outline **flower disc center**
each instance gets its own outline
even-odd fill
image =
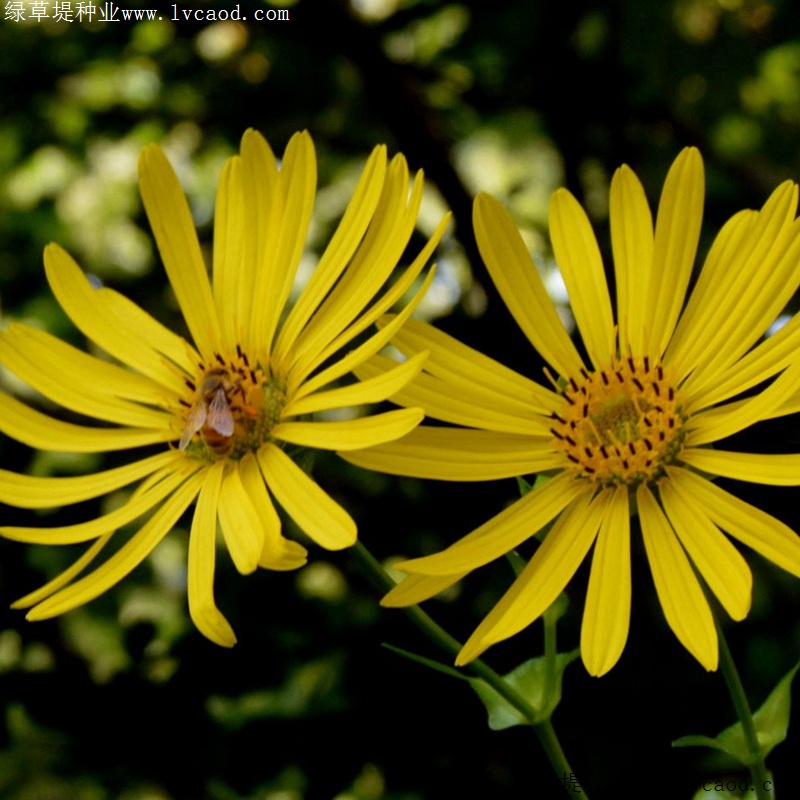
[[[554,424],[552,428],[554,446],[564,452],[574,472],[586,479],[605,485],[624,483],[634,485],[644,481],[650,482],[661,476],[665,466],[675,460],[683,442],[685,417],[682,413],[678,395],[660,363],[651,365],[649,358],[615,359],[609,367],[592,373],[584,371],[577,378],[571,378],[561,392],[564,403],[558,414],[553,414]]]
[[[183,428],[179,448],[196,457],[211,460],[228,457],[238,459],[247,453],[257,450],[269,437],[271,430],[279,420],[285,401],[285,394],[281,386],[267,375],[260,365],[252,365],[244,352],[238,346],[236,356],[226,360],[218,353],[210,364],[201,363],[199,372],[193,380],[186,379],[185,383],[191,392],[189,399],[181,398],[180,402],[183,407]]]

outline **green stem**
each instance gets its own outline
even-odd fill
[[[483,680],[527,719],[533,728],[556,774],[570,797],[576,796],[572,789],[568,788],[568,781],[571,785],[580,786],[564,753],[550,719],[538,723],[536,709],[513,687],[501,676],[480,659],[476,659],[466,666],[472,672]],[[406,614],[425,635],[454,658],[463,646],[417,605],[402,609]],[[353,549],[360,562],[370,573],[383,590],[391,590],[397,584],[359,540]],[[582,800],[589,800],[585,790],[579,790]]]
[[[744,736],[750,757],[749,772],[758,800],[768,800],[769,796],[765,788],[768,773],[763,755],[759,746],[756,728],[748,700],[719,621],[715,620],[719,639],[720,667],[738,718],[742,726]]]

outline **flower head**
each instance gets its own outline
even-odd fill
[[[418,303],[432,276],[426,278],[392,325],[366,336],[372,324],[411,289],[442,233],[445,220],[413,262],[392,285],[388,282],[414,230],[424,182],[420,173],[411,181],[402,155],[387,162],[385,147],[377,147],[370,156],[339,226],[296,303],[287,311],[288,299],[303,250],[315,197],[316,164],[312,140],[306,132],[293,136],[279,165],[267,142],[256,131],[245,132],[240,153],[226,162],[220,179],[215,216],[212,282],[208,275],[186,198],[164,154],[156,145],[145,148],[140,159],[140,192],[166,271],[193,343],[169,330],[123,296],[108,288],[96,289],[64,250],[52,243],[45,249],[45,269],[52,291],[77,328],[120,364],[89,355],[45,332],[14,322],[0,333],[0,362],[46,397],[65,408],[113,426],[91,427],[55,419],[0,393],[0,430],[36,448],[77,452],[100,452],[152,446],[156,451],[95,475],[41,479],[0,470],[0,500],[17,507],[40,508],[75,503],[142,481],[123,506],[97,519],[60,528],[0,528],[6,538],[49,545],[94,541],[82,558],[64,573],[14,605],[32,608],[28,618],[41,619],[60,614],[98,596],[138,566],[196,500],[190,535],[188,575],[189,608],[195,624],[211,640],[230,647],[236,636],[213,601],[217,525],[237,570],[246,575],[259,567],[288,571],[306,563],[306,548],[283,536],[275,500],[313,542],[332,550],[354,544],[357,529],[351,517],[292,461],[286,445],[344,451],[385,442],[409,432],[423,417],[415,408],[338,421],[313,419],[314,413],[382,401],[402,387],[422,366],[424,355],[369,381],[336,384],[382,347]],[[149,514],[147,521],[99,567],[79,578],[119,528]]]
[[[610,219],[616,290],[615,316],[598,246],[586,214],[568,190],[557,190],[550,207],[551,238],[586,354],[582,356],[560,321],[511,217],[487,194],[475,198],[474,223],[480,250],[499,292],[526,336],[558,375],[546,389],[425,324],[413,322],[392,340],[407,356],[430,352],[423,372],[393,398],[397,403],[423,407],[427,416],[465,427],[420,427],[400,441],[346,456],[364,467],[420,477],[470,481],[546,472],[549,479],[443,552],[397,565],[410,575],[383,600],[386,605],[405,605],[427,599],[478,567],[506,553],[551,523],[551,529],[521,574],[467,641],[457,660],[462,664],[533,622],[558,597],[594,544],[581,636],[582,659],[591,675],[602,675],[617,662],[628,636],[631,595],[630,519],[637,514],[654,582],[667,622],[685,647],[709,670],[718,666],[717,634],[698,574],[733,619],[740,620],[749,612],[752,579],[748,566],[728,535],[800,577],[800,540],[787,526],[713,483],[712,475],[778,485],[800,484],[800,455],[765,455],[712,449],[710,445],[758,421],[798,410],[800,317],[795,317],[768,340],[760,341],[800,284],[800,221],[794,220],[798,187],[788,182],[776,189],[761,211],[744,211],[731,218],[714,241],[688,300],[686,295],[700,234],[704,188],[702,160],[692,147],[679,154],[665,182],[655,226],[640,182],[627,166],[617,170],[610,188]],[[359,372],[373,377],[391,369],[393,361],[375,356]],[[736,400],[744,391],[769,381],[756,396]]]

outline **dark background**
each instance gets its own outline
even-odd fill
[[[317,147],[321,191],[309,251],[320,253],[364,159],[378,141],[424,168],[432,190],[421,215],[419,244],[449,205],[456,221],[439,252],[440,274],[424,310],[439,326],[537,380],[543,365],[511,320],[474,252],[470,200],[477,190],[491,191],[509,205],[540,265],[552,269],[546,231],[547,196],[566,184],[588,208],[608,255],[607,188],[614,169],[625,161],[638,172],[654,205],[669,165],[684,145],[700,146],[708,170],[703,252],[726,217],[743,207],[759,207],[780,180],[800,178],[800,6],[785,0],[670,0],[558,3],[409,0],[287,2],[288,22],[173,22],[167,5],[162,22],[0,22],[0,296],[5,317],[39,324],[81,347],[84,343],[49,295],[41,266],[42,248],[52,239],[64,245],[86,269],[181,329],[137,196],[135,163],[140,147],[154,140],[165,147],[192,201],[202,239],[209,242],[216,178],[246,127],[256,127],[280,153],[294,130],[309,129]],[[53,621],[27,624],[21,612],[0,611],[0,797],[15,800],[328,800],[560,797],[560,785],[527,728],[489,732],[483,709],[468,687],[381,648],[382,641],[438,657],[399,611],[381,611],[377,590],[351,554],[314,551],[306,570],[240,577],[224,555],[217,569],[217,601],[240,637],[231,652],[208,643],[188,622],[184,588],[187,529],[172,532],[147,564],[92,604]],[[674,750],[669,742],[688,733],[714,734],[734,720],[720,674],[706,674],[669,632],[658,605],[641,543],[635,543],[633,624],[626,652],[609,675],[592,680],[578,662],[569,667],[554,724],[590,797],[693,797],[705,780],[743,774],[696,749]],[[513,480],[478,486],[389,479],[319,456],[314,475],[357,519],[362,540],[380,559],[439,550],[494,514],[517,495]],[[752,702],[757,706],[800,656],[797,582],[750,552],[755,579],[753,610],[745,622],[725,628]],[[28,547],[3,540],[0,544],[0,606],[4,607],[67,567],[81,550]],[[500,562],[471,576],[453,599],[427,603],[430,612],[462,641],[509,583],[510,569]],[[38,474],[78,474],[123,460],[34,452],[6,438],[0,444],[3,467]],[[767,422],[737,437],[731,446],[768,452],[796,452],[800,439],[796,419]],[[798,528],[797,490],[747,486],[736,492]],[[540,623],[487,654],[500,672],[541,651]],[[769,760],[784,798],[798,789],[796,726]],[[587,575],[585,566],[569,587],[571,611],[558,630],[564,650],[576,647]],[[43,517],[47,525],[91,518],[99,502]],[[4,507],[2,524],[36,524],[40,516]],[[279,6],[240,3],[242,13]]]

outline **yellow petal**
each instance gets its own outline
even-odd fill
[[[266,444],[257,454],[258,462],[267,484],[280,504],[301,529],[315,542],[326,549],[336,550],[351,546],[356,540],[357,531],[355,523],[347,512],[331,498],[279,448],[272,444]]]
[[[231,647],[236,643],[235,632],[216,606],[213,589],[216,555],[217,513],[224,463],[218,462],[207,470],[199,494],[193,518],[190,536],[188,558],[188,578],[187,582],[189,611],[193,622],[203,635],[220,646]]]
[[[526,336],[536,349],[560,374],[565,376],[578,374],[583,364],[546,291],[537,270],[513,221],[507,211],[492,197],[481,192],[474,200],[473,222],[479,250],[495,285],[509,310]]]
[[[76,503],[114,491],[161,469],[170,470],[184,460],[184,454],[173,451],[166,451],[128,465],[89,475],[72,477],[34,477],[0,470],[0,502],[22,508],[47,508]]]
[[[31,609],[26,618],[32,620],[42,620],[64,613],[92,600],[120,581],[145,559],[153,549],[173,527],[198,493],[204,475],[202,471],[192,476],[178,489],[174,492],[133,537],[105,562],[91,573],[57,592]]]
[[[602,519],[608,508],[611,492],[606,490],[592,500],[591,491],[585,492],[565,509],[529,562],[509,589],[466,642],[456,659],[457,666],[468,663],[489,646],[513,635],[533,622],[553,603],[577,570],[595,539]]]
[[[672,335],[681,309],[694,262],[702,223],[704,192],[704,174],[701,156],[697,148],[685,148],[676,159],[669,171],[663,188],[656,221],[652,267],[647,307],[653,314],[645,321],[650,328],[648,353],[657,357],[662,355]]]
[[[207,273],[187,201],[173,170],[162,151],[154,144],[142,150],[139,161],[140,190],[144,206],[167,274],[192,337],[205,358],[210,359],[219,348],[221,337],[219,321]]]
[[[681,462],[708,474],[763,484],[791,486],[800,485],[800,454],[767,454],[743,453],[704,448],[687,448],[681,452],[680,458]]]
[[[614,492],[606,513],[602,520],[595,547],[581,630],[581,653],[583,662],[589,674],[597,677],[606,673],[616,664],[625,646],[629,632],[631,592],[630,519],[627,486],[619,485]]]
[[[708,670],[716,670],[718,663],[718,640],[710,608],[687,557],[667,519],[646,484],[642,483],[637,491],[637,496],[643,539],[656,589],[666,620],[681,643]]]
[[[601,368],[609,364],[616,351],[615,332],[610,299],[601,256],[591,225],[585,212],[575,198],[566,189],[559,189],[553,195],[550,202],[550,234],[555,256],[565,283],[576,322],[589,356],[596,368]]]
[[[549,442],[540,442],[529,437],[488,431],[441,427],[419,426],[400,440],[364,450],[338,454],[345,460],[363,468],[397,475],[455,481],[480,481],[519,476],[562,467],[564,455],[554,452]]]
[[[44,260],[48,282],[57,300],[79,330],[113,357],[130,366],[174,392],[182,391],[184,386],[181,374],[164,357],[191,374],[199,357],[186,355],[191,349],[186,341],[171,331],[129,300],[111,289],[93,287],[80,268],[66,252],[55,243],[45,247]]]
[[[430,598],[453,585],[463,578],[464,574],[438,576],[410,575],[404,579],[381,599],[381,606],[393,608],[414,605]]]
[[[714,523],[729,534],[795,576],[800,577],[800,537],[786,525],[775,518],[738,498],[690,471],[670,466],[666,471],[672,480],[679,481],[685,493],[689,495],[693,504],[697,503]]]
[[[275,426],[270,434],[276,439],[298,445],[329,450],[354,450],[385,443],[402,437],[418,425],[424,416],[420,409],[400,409],[345,421],[325,422],[282,422]]]
[[[466,536],[440,553],[403,562],[396,566],[403,571],[428,575],[447,575],[464,574],[511,551],[524,541],[537,533],[571,503],[583,495],[591,495],[593,489],[576,480],[569,473],[561,473],[533,490]]]
[[[12,397],[0,392],[0,432],[33,448],[74,453],[87,453],[119,450],[166,442],[175,438],[170,429],[157,430],[145,428],[99,428],[77,425],[52,418],[21,403]]]
[[[401,389],[420,372],[427,358],[427,353],[420,353],[386,372],[353,384],[304,396],[298,400],[290,399],[283,410],[283,418],[313,413],[322,411],[385,401]]]
[[[626,352],[626,344],[634,354],[644,352],[644,334],[650,310],[645,306],[649,297],[648,288],[651,277],[653,245],[653,228],[652,215],[643,189],[637,177],[629,167],[624,165],[615,172],[610,189],[610,227],[615,268],[619,334],[622,352]]]
[[[218,508],[219,521],[226,544],[237,570],[244,575],[249,574],[257,569],[264,544],[265,535],[261,519],[256,508],[245,490],[237,464],[232,467],[223,478]]]
[[[682,544],[709,587],[729,614],[735,620],[742,620],[750,610],[752,583],[751,572],[743,557],[717,527],[706,516],[702,505],[694,501],[691,490],[686,490],[682,480],[663,480],[659,486],[662,505],[671,524]]]

